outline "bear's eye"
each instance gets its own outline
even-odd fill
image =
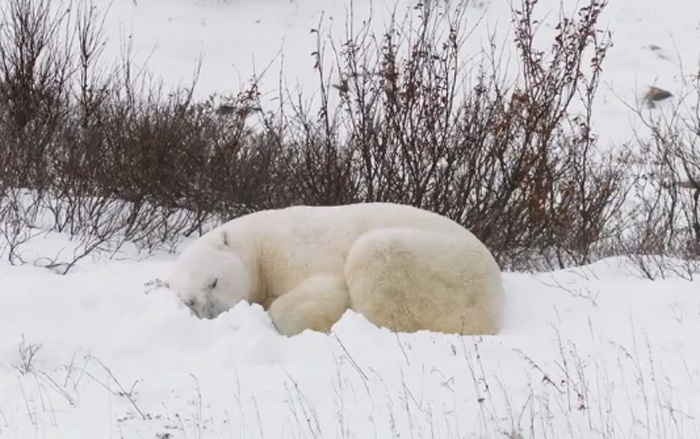
[[[214,289],[216,286],[218,282],[218,278],[214,279],[209,285],[209,289]]]
[[[196,300],[192,299],[185,302],[186,306],[190,307],[188,308],[193,308],[195,305],[195,301]]]

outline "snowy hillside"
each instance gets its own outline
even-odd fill
[[[540,274],[506,272],[505,326],[498,336],[462,337],[426,333],[394,334],[371,325],[358,315],[348,311],[331,334],[307,333],[289,339],[276,334],[262,308],[243,303],[214,320],[198,320],[156,280],[165,276],[177,254],[160,253],[147,257],[127,246],[112,260],[85,258],[65,277],[43,267],[70,243],[63,233],[36,236],[21,249],[26,265],[0,261],[0,439],[145,438],[149,439],[280,438],[460,438],[542,439],[547,438],[695,438],[700,432],[700,276],[688,281],[682,272],[652,281],[643,278],[635,264],[613,257],[588,266]],[[190,83],[199,55],[203,64],[196,91],[198,97],[235,92],[255,73],[269,68],[262,82],[267,99],[273,103],[281,66],[288,86],[313,91],[315,36],[310,30],[321,25],[342,37],[350,0],[98,0],[98,7],[107,8],[108,57],[118,58],[123,43],[129,41],[137,62],[146,62],[149,71],[172,85]],[[604,145],[631,140],[639,123],[629,108],[654,84],[680,97],[685,89],[684,77],[700,69],[700,1],[611,0],[600,20],[612,31],[613,45],[606,61],[594,119]],[[482,47],[495,29],[500,41],[509,41],[510,6],[507,1],[474,1],[468,16],[476,29],[465,48]],[[395,2],[355,0],[353,7],[357,22],[371,14],[374,26],[380,28]],[[559,3],[540,0],[539,14],[555,13]],[[398,10],[412,3],[399,1]]]
[[[699,302],[700,282],[673,278],[662,281],[641,280],[617,260],[608,260],[585,268],[538,275],[506,273],[506,325],[499,336],[464,338],[426,333],[394,334],[373,327],[356,314],[348,311],[330,336],[311,332],[287,339],[276,334],[261,307],[242,304],[213,321],[196,319],[170,292],[150,284],[168,270],[168,257],[139,262],[125,261],[102,265],[84,264],[81,271],[61,277],[39,268],[1,268],[0,285],[3,306],[0,310],[0,438],[121,438],[504,438],[574,437],[579,438],[695,437],[700,411]]]
[[[196,91],[199,96],[236,91],[251,78],[264,73],[262,83],[271,100],[276,98],[281,68],[287,85],[292,88],[299,87],[310,93],[318,87],[311,54],[316,48],[315,34],[309,31],[320,28],[325,36],[332,35],[337,46],[348,34],[347,25],[351,17],[356,32],[362,22],[371,18],[371,28],[378,30],[384,29],[393,10],[401,18],[407,9],[421,3],[404,0],[264,0],[252,2],[235,0],[99,0],[110,6],[106,27],[110,40],[110,53],[117,57],[125,41],[132,45],[135,61],[147,64],[148,70],[172,84],[188,85],[201,58],[202,66]],[[596,128],[605,142],[621,142],[630,140],[632,129],[640,129],[640,125],[628,106],[637,107],[650,86],[656,86],[680,96],[687,92],[687,78],[700,70],[700,50],[696,44],[700,35],[700,3],[693,0],[681,0],[670,3],[649,1],[611,0],[600,18],[599,27],[612,31],[613,46],[604,63],[603,81],[597,99],[595,116]],[[498,48],[504,51],[503,62],[514,69],[514,48],[512,44],[511,9],[519,7],[519,2],[488,0],[470,1],[466,16],[470,34],[464,45],[464,53],[475,53],[488,47],[491,36],[495,35]],[[561,2],[548,0],[538,2],[536,13],[543,23],[538,31],[542,38],[551,38],[552,20],[557,18]],[[581,3],[567,0],[563,2],[568,14]]]

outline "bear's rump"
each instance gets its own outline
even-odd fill
[[[440,233],[398,228],[376,230],[366,234],[356,241],[349,253],[344,270],[350,298],[350,307],[363,315],[374,324],[391,328],[398,331],[409,332],[424,329],[458,333],[493,333],[500,322],[499,312],[502,296],[499,268],[486,248],[472,234]]]

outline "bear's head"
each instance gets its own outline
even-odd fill
[[[241,301],[250,299],[251,280],[241,259],[224,241],[223,245],[210,240],[200,238],[182,252],[165,282],[166,287],[175,292],[182,301],[200,318],[214,318],[231,308]]]

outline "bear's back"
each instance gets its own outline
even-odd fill
[[[353,239],[368,231],[379,228],[394,227],[414,228],[419,230],[463,233],[468,231],[457,223],[447,218],[429,211],[402,204],[375,202],[333,206],[294,206],[280,209],[261,211],[238,218],[247,223],[246,228],[251,227],[263,234],[279,235],[293,235],[300,239],[325,240],[329,238],[338,239],[349,238]]]
[[[261,211],[237,218],[228,224],[229,231],[245,239],[256,239],[258,268],[272,294],[290,289],[303,279],[313,274],[324,273],[341,273],[349,251],[357,239],[368,231],[384,228],[405,228],[436,232],[470,234],[467,230],[451,220],[431,212],[409,206],[389,203],[363,203],[358,204],[335,206],[295,206],[281,209]]]

